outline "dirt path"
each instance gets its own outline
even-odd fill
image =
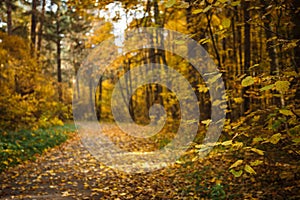
[[[102,164],[91,155],[82,143],[78,135],[76,135],[64,144],[56,148],[50,150],[38,158],[33,162],[28,162],[11,169],[0,175],[1,184],[0,199],[114,199],[118,198],[125,199],[133,199],[170,198],[172,193],[172,189],[174,173],[161,173],[166,169],[152,173],[132,174],[125,173],[110,168]],[[110,135],[112,140],[117,143],[125,149],[138,150],[142,147],[147,150],[154,149],[154,144],[150,142],[140,141],[133,143],[130,138],[126,138],[116,129],[113,130],[114,134]],[[104,129],[112,131],[112,127],[104,127]]]
[[[299,196],[299,179],[297,179],[297,170],[296,166],[288,168],[288,172],[292,176],[281,177],[280,173],[287,168],[285,165],[271,164],[266,162],[258,168],[255,168],[257,175],[249,175],[245,173],[239,178],[234,178],[228,169],[238,158],[229,151],[214,151],[205,158],[193,162],[189,161],[183,164],[175,164],[152,172],[132,174],[116,170],[108,167],[94,158],[84,146],[78,135],[75,136],[62,145],[46,152],[34,161],[27,162],[0,174],[0,199],[109,199],[222,199],[297,199]],[[116,129],[112,130],[111,127],[105,127],[110,131],[106,133],[114,142],[119,144],[123,148],[129,150],[141,150],[142,147],[149,150],[154,148],[155,144],[150,141],[139,141],[135,144],[131,138],[123,135]],[[239,154],[239,159],[250,159],[249,154]]]

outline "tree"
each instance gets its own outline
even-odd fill
[[[52,2],[51,0],[51,9],[52,10],[48,11],[48,14],[45,37],[54,44],[55,48],[56,72],[57,80],[57,84],[58,98],[61,103],[63,101],[62,80],[62,44],[64,37],[65,39],[66,32],[69,28],[69,21],[68,16],[64,15],[66,12],[66,5],[64,1],[57,1],[53,0]],[[49,44],[50,46],[51,48],[51,44]]]
[[[4,1],[6,2],[7,16],[7,31],[8,35],[11,35],[12,33],[12,8],[13,6],[11,1],[9,0]]]
[[[37,55],[38,59],[40,57],[40,53],[42,45],[43,34],[44,22],[45,18],[45,14],[46,0],[42,0],[42,10],[40,14],[39,15],[39,20],[40,22],[38,30],[38,34],[37,51]]]
[[[32,0],[31,21],[31,55],[33,56],[35,52],[36,38],[36,34],[37,18],[37,0]]]

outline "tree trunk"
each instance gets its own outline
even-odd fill
[[[266,17],[266,20],[264,20],[264,24],[266,37],[267,43],[267,50],[270,60],[270,74],[273,75],[275,74],[277,68],[276,61],[276,57],[275,53],[274,44],[271,38],[272,38],[272,31],[270,26],[271,20],[272,22],[271,16],[272,15],[268,14],[264,17]],[[262,11],[263,13],[267,13],[267,7],[269,6],[267,2],[265,0],[261,0],[261,2],[263,5]]]
[[[57,73],[58,89],[58,93],[59,101],[62,102],[62,79],[61,62],[61,46],[60,29],[60,16],[59,18],[60,12],[60,7],[58,4],[57,13],[56,30],[56,36],[57,38],[56,43],[57,53],[56,57],[57,65]]]
[[[293,3],[294,16],[293,17],[294,28],[292,32],[293,36],[293,39],[300,40],[300,14],[299,10],[300,6],[300,1],[298,0],[294,0]],[[300,46],[298,41],[298,45],[294,48],[294,55],[295,65],[295,69],[299,74],[300,70]]]
[[[97,108],[97,117],[99,121],[101,120],[102,106],[102,96],[103,86],[102,88],[103,77],[101,77],[99,81],[99,86],[98,84],[99,89],[98,94],[98,103],[99,101]]]
[[[250,75],[249,68],[250,68],[251,54],[251,43],[250,38],[251,40],[250,33],[250,28],[251,28],[249,23],[250,17],[250,13],[248,9],[250,8],[250,2],[246,0],[244,0],[243,4],[244,20],[244,61],[243,74],[245,74]],[[243,89],[242,94],[244,98],[244,103],[243,108],[244,106],[244,111],[248,111],[250,107],[250,101],[251,101],[249,96],[245,95],[246,91],[250,88],[248,87],[244,88]]]
[[[294,0],[293,2],[293,6],[294,14],[293,19],[294,27],[292,32],[293,36],[293,39],[300,40],[300,14],[299,10],[300,6],[300,1],[298,0]],[[294,49],[294,56],[295,70],[298,74],[300,71],[300,47],[299,42],[298,40],[298,44]],[[297,82],[294,84],[298,84],[298,85],[295,96],[295,105],[299,105],[300,101],[300,89],[299,85],[300,83],[300,79],[298,78]]]
[[[245,0],[244,3],[243,7],[244,13],[244,73],[247,73],[245,74],[250,75],[249,72],[251,56],[251,52],[250,29],[250,25],[248,21],[250,20],[250,14],[249,10],[248,10],[250,6],[250,2]]]
[[[31,55],[33,56],[35,51],[36,39],[36,32],[37,16],[37,0],[32,0],[32,6],[31,23]]]
[[[208,27],[212,42],[213,47],[216,55],[217,61],[218,59],[218,67],[221,71],[221,60],[219,52],[217,46],[213,32],[212,28],[211,23],[212,18],[208,16],[210,15],[208,14],[206,14],[206,16],[208,23]]]
[[[41,49],[43,34],[43,28],[44,24],[45,12],[46,0],[42,0],[42,11],[40,17],[40,23],[38,33],[37,51],[37,56],[39,59]]]
[[[8,35],[12,35],[12,5],[11,0],[6,0],[7,14],[7,33]]]

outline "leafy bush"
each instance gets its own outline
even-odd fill
[[[36,155],[41,154],[47,149],[58,145],[66,141],[69,135],[68,133],[75,131],[75,125],[66,125],[64,126],[58,126],[47,129],[39,129],[35,131],[24,130],[16,132],[6,132],[4,131],[0,132],[0,172],[1,172],[9,167],[14,166],[26,160],[34,160]]]
[[[69,114],[71,110],[70,107],[71,102],[70,98],[65,97],[63,102],[58,102],[57,85],[56,80],[49,75],[45,75],[39,61],[30,55],[30,46],[21,38],[17,36],[9,36],[3,33],[0,33],[0,86],[1,90],[0,101],[0,129],[5,130],[35,129],[48,127],[54,125],[61,125],[64,123],[61,121],[73,117]],[[64,90],[64,92],[69,94],[69,90]],[[64,96],[72,96],[70,95],[64,94]]]

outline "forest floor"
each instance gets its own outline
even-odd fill
[[[245,160],[254,155],[245,153],[238,154],[227,149],[216,148],[206,157],[192,161],[193,156],[181,163],[177,163],[155,171],[135,174],[125,173],[106,166],[95,159],[84,146],[77,133],[74,136],[65,143],[55,148],[49,150],[39,157],[34,161],[28,161],[22,164],[7,170],[0,175],[1,184],[0,187],[0,199],[114,199],[300,199],[300,193],[299,166],[294,162],[276,161],[272,162],[264,160],[262,164],[255,168],[255,173],[251,174],[245,172],[242,176],[236,177],[228,170],[237,159],[243,159]],[[128,142],[128,148],[145,148],[152,149],[153,144],[135,144]],[[111,135],[117,134],[120,137],[125,137],[117,131],[106,134]]]

